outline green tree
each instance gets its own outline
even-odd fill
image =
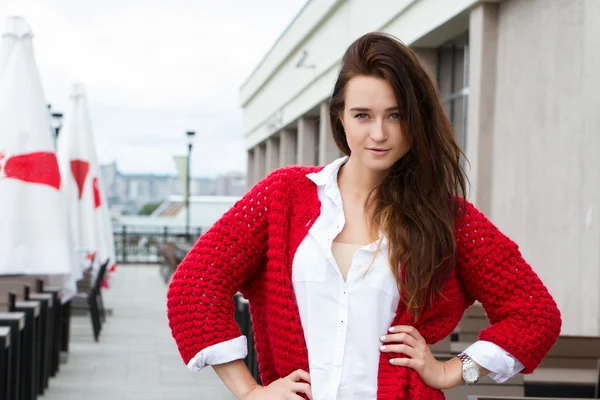
[[[160,205],[162,203],[158,202],[152,202],[144,205],[139,212],[139,215],[149,215],[153,213]]]

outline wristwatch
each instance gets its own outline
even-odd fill
[[[477,366],[474,362],[468,355],[464,353],[460,353],[458,356],[462,363],[462,375],[463,379],[467,385],[472,385],[478,382],[480,375],[479,370]]]

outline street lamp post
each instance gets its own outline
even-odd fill
[[[195,131],[187,131],[186,135],[188,143],[188,153],[186,163],[187,163],[186,172],[187,173],[186,180],[185,198],[186,216],[186,237],[189,242],[190,238],[190,208],[189,204],[190,192],[190,161],[194,135],[195,135]]]
[[[62,124],[63,114],[59,112],[52,112],[51,110],[51,106],[52,105],[48,104],[48,110],[50,114],[51,120],[51,125],[53,129],[54,139],[55,143],[55,147],[56,147],[56,143]]]
[[[62,127],[62,122],[63,114],[59,112],[54,112],[50,115],[52,116],[53,125],[55,132],[55,139],[57,139],[59,135],[60,130]]]

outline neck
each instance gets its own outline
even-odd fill
[[[349,193],[360,198],[365,198],[376,187],[383,181],[384,175],[382,172],[378,171],[369,170],[360,165],[350,157],[348,161],[341,169],[338,175],[338,185],[344,192]]]

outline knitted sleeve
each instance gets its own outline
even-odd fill
[[[519,360],[525,367],[523,374],[531,373],[544,358],[559,336],[562,322],[559,310],[554,300],[539,277],[522,257],[516,244],[506,236],[470,203],[464,202],[461,207],[465,207],[464,219],[459,218],[456,225],[457,245],[457,274],[466,291],[475,299],[480,301],[488,316],[491,326],[480,332],[479,339],[495,343]]]
[[[167,310],[169,325],[181,355],[186,364],[197,354],[207,347],[239,337],[241,332],[234,319],[234,310],[233,295],[251,278],[264,262],[267,246],[267,216],[269,200],[269,194],[274,189],[268,185],[271,178],[267,177],[258,183],[208,230],[199,239],[178,267],[169,286],[167,297]]]

